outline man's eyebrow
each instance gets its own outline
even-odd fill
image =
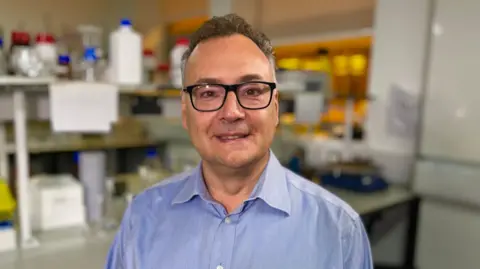
[[[261,75],[255,74],[246,74],[237,79],[236,83],[242,83],[246,82],[259,80],[263,80],[263,78]],[[221,80],[216,78],[206,77],[204,78],[200,78],[194,82],[196,83],[194,84],[223,84]]]
[[[221,84],[221,81],[218,79],[214,78],[210,78],[206,77],[208,78],[201,78],[197,80],[196,80],[195,84]]]
[[[263,80],[263,77],[261,75],[255,74],[247,74],[242,76],[236,81],[239,83],[248,82],[250,81]]]

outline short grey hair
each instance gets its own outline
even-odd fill
[[[186,64],[191,54],[198,44],[213,38],[230,36],[236,34],[242,35],[252,40],[269,60],[272,66],[274,77],[275,75],[275,59],[274,50],[268,37],[262,32],[256,29],[243,18],[233,13],[223,16],[215,16],[207,21],[198,29],[193,33],[190,39],[189,47],[183,55],[182,59],[181,70],[184,84]]]

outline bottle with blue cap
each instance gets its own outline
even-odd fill
[[[148,148],[145,155],[146,155],[144,160],[138,168],[138,173],[141,179],[141,182],[145,188],[149,187],[153,184],[157,183],[167,178],[171,175],[169,170],[162,161],[160,157],[156,148]]]
[[[7,69],[7,61],[6,56],[3,49],[4,49],[4,44],[3,37],[0,37],[0,75],[6,75],[8,70]]]
[[[58,57],[58,64],[57,77],[60,79],[72,80],[72,72],[70,56],[67,54],[60,54]]]
[[[121,85],[125,85],[129,86],[140,85],[142,81],[142,36],[133,29],[132,22],[128,19],[122,19],[120,22],[119,28],[112,32],[110,36],[110,46],[109,50],[110,62],[110,76],[111,82]]]
[[[94,47],[86,47],[84,51],[83,63],[84,67],[84,80],[90,82],[96,81],[95,80],[95,65],[97,57],[96,56],[96,48]]]

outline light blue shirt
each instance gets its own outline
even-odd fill
[[[175,176],[145,191],[136,197],[126,211],[119,231],[111,247],[106,264],[106,269],[317,269],[373,269],[369,242],[359,215],[349,206],[338,198],[315,184],[297,175],[283,167],[272,153],[268,164],[250,198],[233,213],[228,214],[222,205],[212,200],[207,190],[203,180],[200,166],[190,172]]]

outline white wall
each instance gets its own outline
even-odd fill
[[[10,31],[17,29],[23,25],[23,28],[34,35],[36,32],[48,30],[59,35],[65,27],[74,29],[78,24],[93,24],[103,27],[105,32],[109,31],[117,25],[120,18],[124,17],[128,17],[132,19],[137,29],[145,33],[161,20],[160,11],[160,4],[158,0],[84,0],[80,1],[54,0],[0,0],[0,26],[3,30],[8,44],[10,39]]]
[[[108,12],[109,0],[93,0],[73,1],[51,0],[20,0],[16,1],[8,0],[0,0],[0,19],[1,26],[4,30],[5,36],[9,38],[12,29],[16,29],[23,24],[25,30],[32,32],[45,31],[45,28],[58,34],[63,27],[74,27],[78,24],[87,23],[97,24],[102,26],[106,25],[109,19]],[[45,19],[50,22],[45,26]]]
[[[393,87],[399,87],[412,96],[413,101],[418,101],[422,92],[424,71],[428,38],[429,18],[430,7],[429,0],[378,0],[375,12],[374,33],[374,44],[372,54],[372,64],[368,90],[373,99],[369,106],[366,128],[367,143],[374,152],[375,160],[385,168],[387,176],[394,182],[405,182],[410,176],[410,170],[413,160],[416,139],[412,136],[393,132],[389,125],[392,121],[386,119],[392,117],[389,110],[392,106],[391,91]]]

